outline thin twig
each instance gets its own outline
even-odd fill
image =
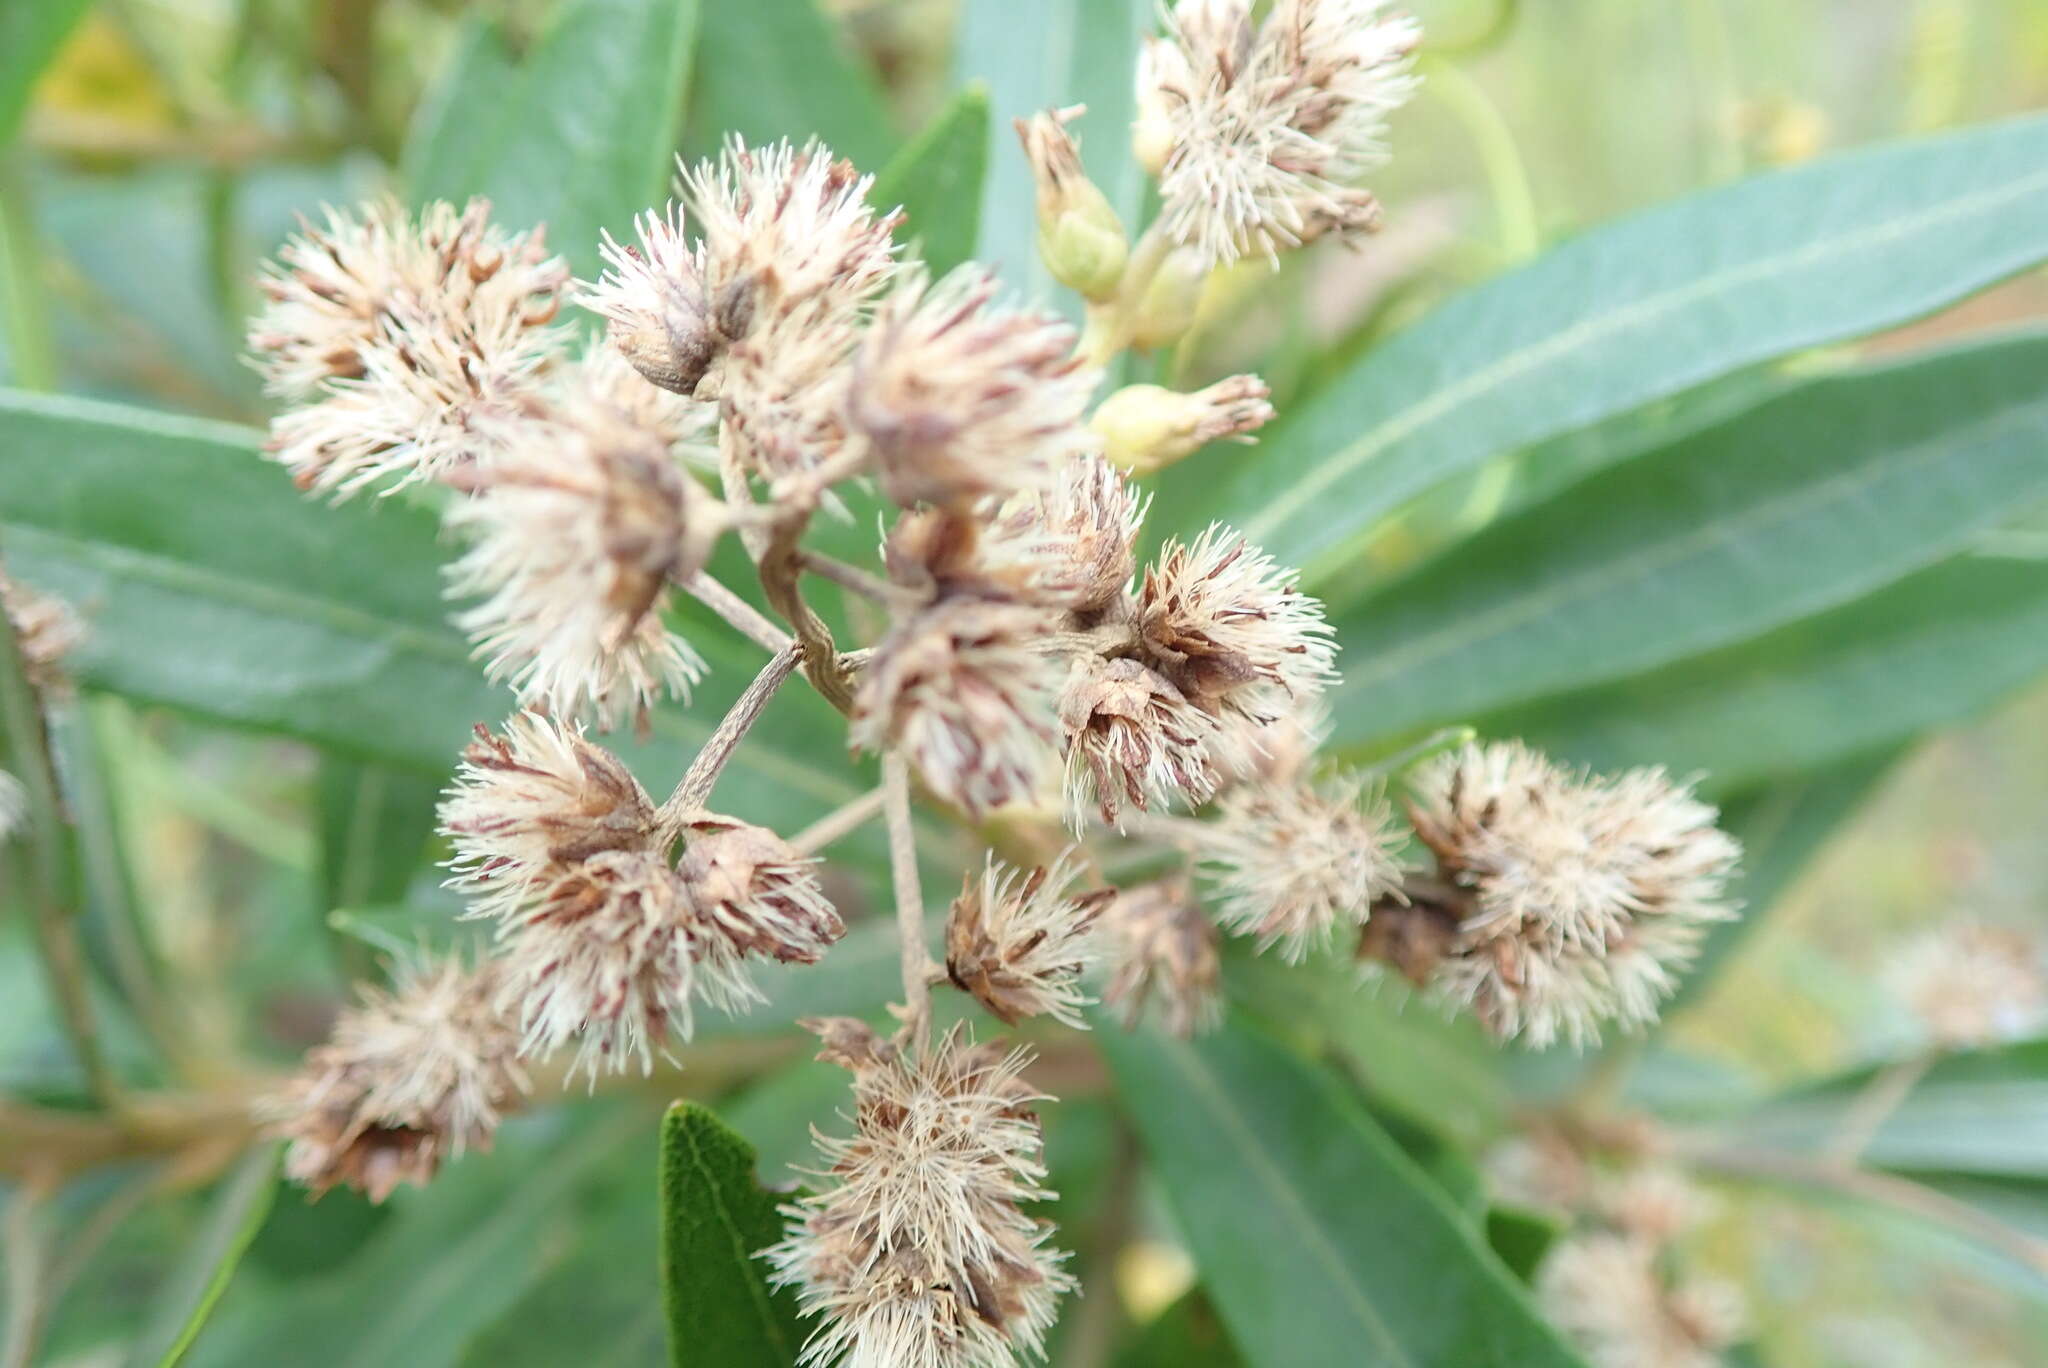
[[[687,816],[702,809],[724,767],[771,700],[796,667],[800,649],[792,642],[774,655],[730,709],[710,738],[704,743],[662,810],[662,820],[672,826],[679,825]]]
[[[725,585],[703,571],[681,585],[687,592],[750,640],[772,653],[786,649],[794,639]]]
[[[8,1203],[3,1225],[8,1315],[4,1350],[0,1350],[0,1364],[7,1368],[26,1368],[32,1362],[45,1318],[44,1291],[47,1245],[40,1227],[41,1192],[37,1183],[19,1185]]]
[[[803,649],[806,678],[842,714],[852,710],[852,686],[828,625],[809,605],[801,591],[799,539],[808,521],[806,515],[794,515],[779,521],[772,532],[757,566],[763,590],[771,606],[789,623]]]
[[[924,932],[924,912],[911,811],[908,766],[900,754],[891,751],[883,757],[885,805],[890,842],[891,871],[896,902],[904,999],[904,1036],[922,1051],[928,1041],[931,1011],[930,974],[931,963]]]
[[[912,593],[859,567],[822,553],[802,548],[797,555],[802,569],[869,599],[885,604],[897,602],[912,597]]]
[[[1853,1165],[1860,1159],[1885,1122],[1925,1076],[1937,1057],[1931,1050],[1912,1058],[1896,1062],[1880,1070],[1853,1099],[1845,1112],[1838,1131],[1825,1150],[1829,1160],[1846,1167]]]
[[[882,811],[885,800],[885,789],[878,787],[843,805],[822,817],[792,838],[789,843],[799,854],[814,854],[852,833]]]

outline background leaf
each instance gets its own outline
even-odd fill
[[[885,166],[897,142],[877,81],[856,60],[813,0],[747,0],[743,3],[713,3],[705,9],[685,145],[690,159],[716,155],[723,140],[735,132],[754,145],[785,137],[799,143],[816,137],[866,172]]]
[[[1453,299],[1364,357],[1268,434],[1252,460],[1233,456],[1219,478],[1184,477],[1169,484],[1155,515],[1186,530],[1221,517],[1308,570],[1311,585],[1334,577],[1343,550],[1381,518],[1423,490],[1486,459],[1590,424],[1779,355],[1906,321],[2048,257],[2048,118],[2034,117],[1932,139],[1853,153],[1706,192],[1590,232],[1522,268]]]
[[[1419,1170],[1343,1093],[1334,1079],[1240,1022],[1191,1043],[1148,1032],[1101,1031],[1101,1044],[1129,1112],[1212,1296],[1246,1361],[1263,1368],[1359,1363],[1466,1368],[1528,1368],[1579,1363],[1540,1320],[1504,1267]]]
[[[986,88],[978,83],[961,92],[879,172],[869,200],[884,211],[901,206],[907,219],[897,235],[911,241],[936,278],[973,257],[979,232],[982,190],[988,168],[990,128],[989,99]]]
[[[264,1145],[252,1150],[221,1182],[198,1234],[157,1296],[141,1333],[131,1345],[125,1361],[129,1368],[173,1368],[185,1358],[229,1284],[243,1256],[267,1220],[277,1191],[280,1146]]]
[[[35,82],[89,7],[89,0],[11,0],[0,8],[0,151],[12,141],[26,109]]]
[[[661,1161],[662,1265],[671,1359],[676,1368],[788,1368],[804,1340],[793,1290],[769,1288],[766,1264],[753,1256],[781,1237],[780,1197],[758,1185],[754,1149],[707,1108],[682,1101],[671,1108],[663,1123]]]

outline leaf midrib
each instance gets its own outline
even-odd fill
[[[717,1178],[707,1163],[694,1126],[687,1117],[672,1129],[687,1143],[689,1160],[711,1198],[711,1206],[720,1226],[724,1231],[742,1273],[741,1280],[747,1287],[749,1302],[778,1355],[783,1358],[794,1357],[764,1284],[760,1279],[747,1276],[755,1250],[751,1250],[726,1202]],[[681,1272],[672,1265],[669,1270],[672,1279]]]

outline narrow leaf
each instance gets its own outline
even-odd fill
[[[877,80],[861,66],[814,0],[748,0],[744,3],[711,3],[705,12],[685,146],[691,158],[715,155],[725,137],[736,133],[754,145],[785,137],[799,143],[816,137],[864,170],[875,170],[887,163],[896,141]]]
[[[441,785],[417,773],[363,765],[323,754],[317,776],[321,846],[321,889],[326,909],[402,902],[414,875],[425,859]]]
[[[0,148],[12,141],[27,108],[36,82],[89,7],[88,0],[12,0],[0,7]]]
[[[911,239],[936,278],[973,256],[979,231],[982,189],[988,166],[990,107],[986,87],[976,83],[960,93],[879,172],[870,200],[882,211],[902,207],[906,223],[899,235]]]
[[[1243,1024],[1235,1024],[1190,1044],[1152,1033],[1101,1032],[1103,1051],[1211,1296],[1247,1362],[1265,1368],[1358,1363],[1450,1368],[1532,1368],[1579,1363],[1539,1318],[1504,1266],[1433,1185],[1347,1097],[1335,1079]]]
[[[660,1178],[662,1209],[662,1274],[669,1325],[670,1360],[678,1368],[788,1368],[804,1339],[793,1291],[768,1287],[766,1265],[754,1256],[781,1236],[780,1198],[758,1186],[753,1148],[708,1109],[684,1101],[673,1105],[663,1123]]]
[[[1817,381],[1724,424],[1578,485],[1461,543],[1415,574],[1366,600],[1340,624],[1347,670],[1334,702],[1339,743],[1392,734],[1655,667],[1744,639],[1845,602],[1947,557],[2025,503],[2048,494],[2048,466],[2038,455],[2048,435],[2048,339],[2026,338],[1958,349],[1934,358]]]
[[[1309,568],[1312,585],[1342,572],[1341,551],[1393,508],[1488,458],[1560,435],[1774,357],[1905,322],[2048,258],[2048,118],[2038,116],[1839,157],[1707,192],[1594,231],[1454,300],[1365,357],[1303,409],[1266,435],[1253,459],[1234,458],[1226,479],[1185,471],[1159,512],[1186,529],[1222,518]]]
[[[124,1361],[131,1368],[173,1368],[184,1360],[222,1296],[248,1248],[269,1215],[278,1186],[279,1147],[266,1144],[250,1152],[220,1183],[197,1235],[154,1298],[143,1328]]]

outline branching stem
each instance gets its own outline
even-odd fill
[[[885,788],[877,787],[827,814],[791,838],[790,845],[801,854],[815,854],[855,831],[882,811],[886,795]]]
[[[904,1035],[921,1052],[928,1043],[931,1013],[930,960],[924,933],[924,909],[917,865],[907,765],[901,754],[891,751],[883,759],[885,807],[890,840],[891,871],[896,902],[904,997]]]
[[[686,818],[702,809],[725,766],[771,700],[796,667],[800,649],[792,642],[774,655],[731,708],[697,754],[660,813],[665,824],[678,827]]]

